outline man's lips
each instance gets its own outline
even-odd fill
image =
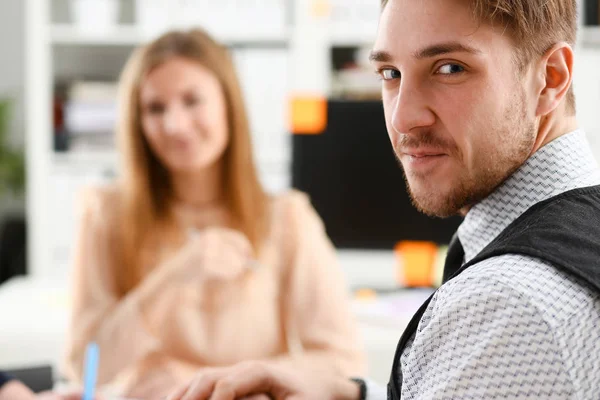
[[[448,154],[443,151],[438,149],[408,149],[406,150],[402,150],[401,153],[408,156],[415,158],[422,158],[426,157],[443,156]]]

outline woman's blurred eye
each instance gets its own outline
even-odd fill
[[[192,107],[202,103],[202,98],[199,96],[189,96],[185,98],[184,99],[184,104],[189,107]]]
[[[158,103],[150,103],[146,108],[147,112],[153,115],[162,114],[164,111],[164,107],[162,104]]]

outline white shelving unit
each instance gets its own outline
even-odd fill
[[[148,40],[149,36],[143,33],[143,31],[134,25],[124,25],[115,27],[113,30],[101,36],[93,34],[82,32],[71,24],[60,23],[51,25],[51,33],[49,36],[51,43],[59,45],[102,46],[136,46]],[[289,36],[287,32],[282,32],[281,34],[275,35],[270,35],[264,34],[247,36],[230,34],[218,36],[219,40],[232,46],[285,47],[289,44]]]
[[[48,37],[49,29],[48,17],[50,4],[46,1],[26,0],[25,19],[25,30],[27,54],[25,81],[26,117],[27,124],[26,132],[27,206],[28,236],[28,265],[29,273],[36,277],[47,276],[51,270],[51,247],[48,240],[51,230],[49,226],[50,215],[50,209],[47,202],[50,192],[49,172],[51,167],[51,151],[52,147],[51,138],[51,112],[52,78],[48,73],[51,69],[51,52],[50,47],[44,38]]]

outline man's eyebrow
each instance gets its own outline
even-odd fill
[[[475,54],[473,55],[481,54],[480,50],[470,46],[457,42],[446,42],[428,46],[420,50],[413,53],[413,57],[417,59],[421,59],[430,58],[451,53],[463,52],[464,53]]]
[[[428,46],[420,50],[413,53],[413,57],[420,60],[421,59],[430,58],[446,54],[453,53],[462,52],[476,55],[482,53],[479,49],[457,42],[448,42],[444,43],[440,43]],[[369,61],[380,62],[390,62],[394,59],[389,52],[381,50],[372,50],[369,56]]]
[[[380,51],[374,50],[370,52],[369,59],[370,61],[379,62],[389,62],[392,60],[392,56],[388,52],[384,51]]]

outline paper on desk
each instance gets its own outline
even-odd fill
[[[353,303],[353,309],[355,314],[360,321],[379,325],[395,327],[402,330],[404,329],[414,314],[430,295],[433,293],[434,289],[424,288],[422,289],[407,289],[385,294],[381,294],[373,298],[364,300],[355,300]]]

